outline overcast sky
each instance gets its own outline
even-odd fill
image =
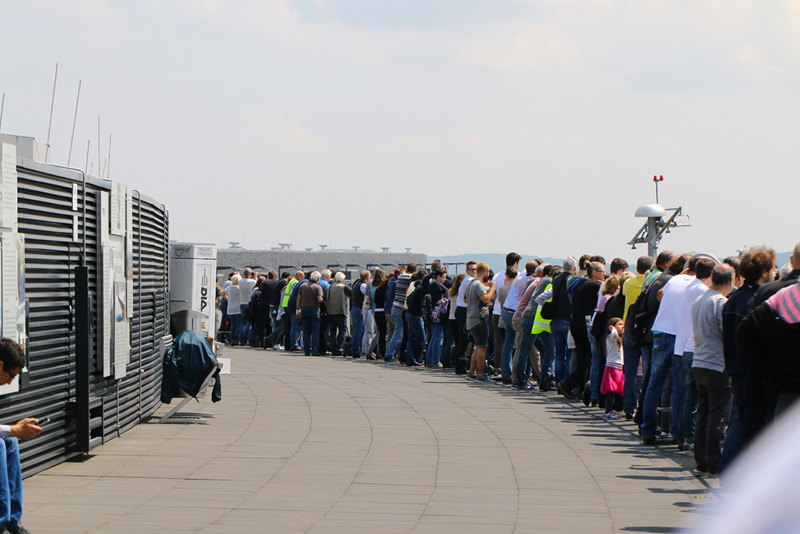
[[[700,1],[346,0],[0,1],[0,92],[6,93],[2,132],[46,140],[55,65],[60,66],[51,137],[53,163],[67,164],[78,79],[83,83],[71,164],[83,167],[91,137],[89,164],[99,176],[112,134],[110,176],[164,203],[170,211],[171,239],[209,242],[241,241],[247,248],[263,248],[289,241],[297,249],[319,245],[406,248],[433,255],[509,251],[546,256],[589,253],[633,259],[647,248],[632,252],[627,244],[643,221],[632,218],[637,205],[654,202],[653,174],[664,175],[659,198],[666,207],[683,206],[694,226],[672,232],[662,243],[663,248],[730,254],[743,246],[768,244],[783,252],[800,240],[800,0],[776,1],[706,0]],[[100,164],[97,152],[97,115],[101,115]]]

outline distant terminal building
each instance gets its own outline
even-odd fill
[[[247,266],[260,273],[266,273],[273,268],[277,273],[288,272],[293,273],[299,269],[306,271],[329,269],[333,272],[342,271],[348,280],[355,279],[362,270],[374,271],[380,267],[388,271],[400,265],[405,265],[412,262],[423,267],[428,257],[422,253],[363,250],[320,249],[316,250],[293,250],[284,244],[283,248],[267,250],[251,250],[240,248],[217,249],[217,271],[222,282],[232,270],[241,273]]]

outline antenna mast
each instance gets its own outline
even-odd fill
[[[58,63],[56,63],[53,92],[51,102],[51,107],[48,126],[47,142],[46,155],[45,160],[48,160],[49,156],[50,144],[50,139],[52,120],[53,112],[57,81]]]
[[[75,111],[71,138],[68,158],[68,162],[67,166],[70,166],[72,148],[73,144],[76,122],[78,109],[79,101],[81,86],[82,81],[79,79],[79,83],[77,95]]]
[[[660,176],[654,176],[653,180],[655,185],[656,197],[656,204],[659,204],[658,189],[658,187],[659,183],[663,181],[663,175],[658,175]]]

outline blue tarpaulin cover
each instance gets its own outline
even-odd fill
[[[177,336],[172,346],[166,351],[163,362],[163,376],[161,398],[162,403],[169,404],[180,388],[193,397],[197,397],[201,387],[212,367],[216,366],[216,358],[204,336],[197,332],[187,330]],[[221,387],[219,375],[218,370],[212,394],[212,401],[217,402],[221,400]]]

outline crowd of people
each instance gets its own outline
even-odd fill
[[[716,476],[777,416],[800,397],[800,244],[796,245],[789,264],[778,270],[775,251],[766,247],[751,248],[739,257],[729,257],[720,262],[708,255],[661,252],[656,258],[641,256],[633,273],[624,259],[616,258],[608,264],[602,256],[567,257],[560,266],[533,259],[520,268],[521,255],[508,253],[505,270],[494,274],[486,263],[467,262],[465,272],[453,276],[439,259],[427,270],[411,263],[388,273],[382,269],[361,271],[357,279],[349,283],[344,272],[318,271],[259,275],[250,269],[229,275],[229,280],[217,288],[219,341],[273,350],[301,351],[308,356],[342,356],[430,369],[449,369],[479,383],[504,383],[521,391],[554,390],[568,399],[581,398],[586,405],[602,409],[605,420],[629,419],[638,425],[643,445],[668,444],[694,453],[697,472]]]

